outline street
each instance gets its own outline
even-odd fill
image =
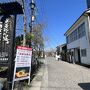
[[[30,87],[25,88],[24,90],[90,90],[90,72],[89,68],[84,67],[76,64],[71,64],[67,62],[61,61],[62,60],[58,61],[54,59],[56,58],[50,57],[47,58],[42,60],[40,60],[44,63],[33,80]]]
[[[90,70],[88,68],[74,64],[70,64],[66,62],[62,61],[57,61],[52,57],[47,58],[45,60],[45,64],[44,73],[41,85],[41,90],[90,90]]]
[[[90,0],[58,0],[58,2],[56,2],[56,0],[23,0],[0,0],[0,90],[90,90]]]

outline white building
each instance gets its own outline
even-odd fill
[[[90,10],[88,10],[84,12],[77,20],[66,32],[65,34],[67,43],[67,50],[71,52],[72,57],[72,61],[75,62],[81,63],[84,64],[90,65]]]

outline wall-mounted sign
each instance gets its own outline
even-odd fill
[[[30,79],[30,76],[31,64],[32,50],[33,49],[25,47],[19,46],[18,45],[17,50],[15,62],[14,76],[14,78],[13,80],[15,81],[27,79]]]

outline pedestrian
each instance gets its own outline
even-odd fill
[[[3,84],[1,82],[0,84],[0,90],[4,89],[3,88]]]

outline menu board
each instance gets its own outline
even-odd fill
[[[21,46],[17,46],[17,50],[15,62],[14,76],[14,81],[22,80],[27,79],[31,78],[30,77],[31,65],[32,49],[33,48],[29,48]]]

